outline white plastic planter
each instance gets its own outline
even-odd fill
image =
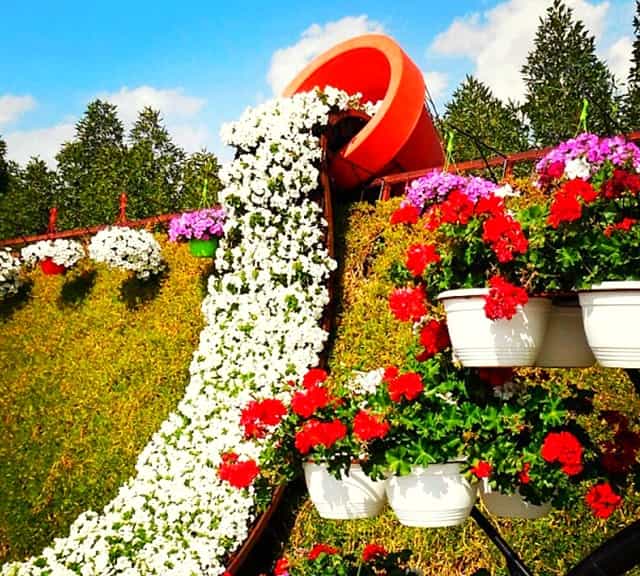
[[[640,368],[640,281],[615,281],[595,285],[589,290],[580,292],[579,297],[587,340],[599,364],[606,367],[633,368]]]
[[[553,302],[544,339],[539,353],[537,357],[535,365],[540,367],[557,368],[568,368],[572,367],[579,368],[592,366],[595,362],[595,358],[587,341],[582,320],[582,312],[577,299],[567,299]]]
[[[530,503],[525,500],[518,493],[510,494],[506,494],[492,490],[483,484],[480,488],[480,496],[486,508],[492,515],[500,517],[509,518],[538,519],[548,514],[551,509],[551,504],[547,503],[536,505]]]
[[[456,463],[433,464],[424,468],[415,466],[409,476],[391,476],[387,481],[387,498],[396,516],[401,524],[414,527],[443,527],[459,525],[467,519],[476,500],[477,494],[477,485],[469,483],[460,472],[460,464]]]
[[[303,465],[306,484],[310,498],[321,518],[339,520],[369,518],[374,517],[380,513],[386,500],[385,493],[385,487],[386,481],[374,481],[364,474],[359,465],[352,464],[349,473],[340,480],[337,479],[328,472],[326,466],[308,462]]]
[[[468,289],[452,290],[441,293],[437,298],[443,302],[447,318],[447,323],[454,354],[465,367],[494,367],[533,366],[544,338],[551,306],[550,298],[531,297],[525,306],[520,307],[513,319],[492,320],[486,317],[484,309],[486,296],[490,290],[483,289]]]

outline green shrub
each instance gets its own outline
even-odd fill
[[[39,270],[31,273],[31,290],[21,301],[5,302],[0,310],[0,551],[0,563],[39,552],[56,537],[65,535],[71,522],[85,509],[100,510],[116,493],[120,485],[133,474],[137,456],[179,400],[188,381],[188,366],[203,325],[200,307],[210,260],[191,258],[185,245],[170,244],[159,237],[170,271],[155,285],[133,285],[125,272],[102,268],[71,271],[64,276],[44,276]]]

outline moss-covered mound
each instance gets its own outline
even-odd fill
[[[389,226],[389,216],[398,205],[398,199],[386,203],[354,205],[344,216],[338,236],[344,240],[339,252],[343,267],[339,291],[339,320],[330,361],[330,369],[334,378],[345,377],[351,369],[368,370],[403,362],[408,344],[414,339],[410,324],[397,322],[389,312],[387,297],[393,285],[388,275],[392,262],[403,259],[408,244],[420,241],[418,227]],[[426,575],[449,576],[469,574],[482,567],[488,568],[492,574],[507,574],[501,555],[471,519],[459,528],[433,529],[414,529],[401,526],[390,510],[374,520],[339,522],[320,519],[310,502],[306,500],[297,511],[293,528],[285,547],[285,554],[295,555],[296,551],[310,548],[315,542],[325,542],[350,551],[359,551],[366,542],[376,542],[391,550],[409,548],[414,551],[414,560]],[[503,535],[536,574],[562,575],[601,542],[640,515],[640,494],[628,493],[623,508],[606,522],[595,519],[583,504],[570,512],[555,511],[545,518],[536,521],[495,519]],[[550,377],[575,383],[595,391],[595,404],[600,407],[617,408],[636,422],[640,417],[640,400],[623,371],[595,369],[585,370],[530,371],[531,378],[539,381]]]
[[[115,495],[120,484],[133,474],[138,454],[181,397],[188,380],[188,367],[202,327],[200,307],[211,260],[191,258],[185,245],[170,244],[159,237],[169,270],[162,278],[146,284],[129,278],[127,273],[103,268],[75,270],[63,276],[45,276],[38,270],[30,275],[30,289],[14,300],[0,304],[0,562],[23,558],[40,550],[56,537],[65,535],[70,523],[85,509],[98,510]]]

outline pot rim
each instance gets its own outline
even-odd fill
[[[591,287],[587,289],[579,290],[578,293],[601,292],[605,291],[626,292],[631,292],[640,291],[640,280],[621,280],[619,281],[606,281],[592,285]]]

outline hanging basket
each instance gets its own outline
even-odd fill
[[[349,519],[372,518],[379,514],[385,502],[385,481],[373,481],[362,471],[359,465],[353,463],[347,475],[338,480],[328,472],[326,466],[308,462],[303,465],[306,484],[310,498],[320,516],[326,519]]]
[[[444,527],[462,524],[469,516],[477,495],[477,485],[469,483],[460,471],[460,463],[435,464],[425,467],[414,467],[409,475],[390,477],[387,481],[387,496],[389,503],[400,523],[407,526],[420,527]]]
[[[607,282],[592,286],[591,290],[581,291],[579,296],[586,336],[589,344],[599,364],[606,367],[631,368],[640,368],[640,281],[617,281]]]
[[[551,306],[550,298],[533,297],[510,319],[490,320],[484,312],[485,297],[489,292],[487,288],[480,289],[469,289],[449,290],[438,295],[438,299],[443,302],[447,318],[447,324],[454,354],[465,367],[500,367],[533,366],[544,338]]]
[[[63,274],[66,270],[65,266],[57,264],[50,258],[46,258],[40,261],[40,265],[41,269],[45,275],[58,275]]]
[[[189,246],[190,252],[193,256],[198,257],[208,257],[210,258],[214,256],[218,246],[218,238],[213,238],[207,240],[197,239],[193,239],[189,240]]]

